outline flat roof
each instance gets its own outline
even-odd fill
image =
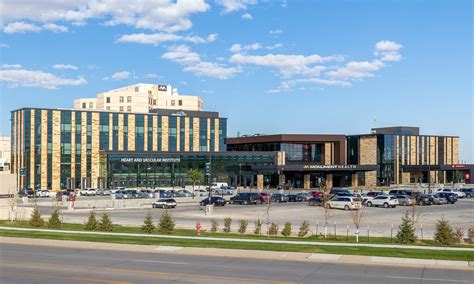
[[[227,145],[238,144],[251,144],[262,143],[285,142],[344,142],[346,136],[342,134],[276,134],[272,135],[259,135],[253,136],[231,137],[227,137]]]

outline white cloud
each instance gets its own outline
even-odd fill
[[[0,48],[9,48],[9,45],[2,43],[0,43]]]
[[[2,66],[1,64],[1,69],[19,69],[23,67],[19,64],[3,64]]]
[[[235,12],[241,10],[245,10],[248,6],[257,4],[257,0],[215,0],[215,2],[223,8],[223,12],[226,13]]]
[[[120,80],[124,80],[129,78],[130,76],[130,72],[126,71],[119,71],[121,72],[116,72],[109,77],[108,76],[103,78],[103,80],[116,80],[116,81]]]
[[[44,29],[52,31],[56,33],[64,32],[68,32],[68,28],[66,26],[58,25],[51,23],[47,23],[49,24],[45,24],[41,27]]]
[[[80,26],[86,24],[87,20],[97,19],[110,26],[115,25],[126,25],[141,29],[146,29],[169,32],[170,33],[189,29],[193,25],[189,18],[193,14],[207,11],[211,7],[203,0],[180,0],[174,1],[170,0],[148,1],[99,0],[92,1],[86,0],[41,0],[29,1],[3,0],[0,12],[0,17],[4,23],[10,23],[20,21],[25,21],[40,23],[57,23],[55,22],[69,23]],[[30,29],[23,31],[40,31],[31,26]]]
[[[218,34],[211,34],[205,39],[201,37],[197,36],[182,36],[174,34],[166,33],[158,33],[150,34],[140,33],[138,34],[132,34],[124,35],[120,37],[116,40],[118,42],[131,43],[150,44],[157,45],[164,42],[171,42],[184,41],[194,43],[196,44],[201,43],[211,42],[216,40]]]
[[[148,79],[159,79],[164,77],[162,76],[160,76],[156,74],[150,73],[146,74],[143,77],[143,78]]]
[[[79,77],[76,79],[65,78],[41,71],[28,70],[22,69],[12,69],[8,70],[0,70],[0,81],[5,83],[9,87],[13,88],[18,87],[37,87],[49,89],[56,89],[60,86],[75,86],[80,85],[87,84],[87,82],[83,77]]]
[[[233,77],[236,73],[240,72],[240,69],[235,67],[228,67],[221,64],[206,61],[202,61],[199,54],[190,50],[188,46],[184,45],[174,46],[169,48],[168,51],[161,56],[162,58],[171,60],[176,62],[184,66],[183,71],[190,72],[199,76],[205,76],[217,78],[223,80]]]
[[[252,20],[253,18],[253,17],[250,13],[246,13],[242,15],[241,18],[247,20]]]
[[[375,60],[371,61],[355,61],[349,62],[343,67],[337,68],[336,70],[325,73],[330,77],[342,79],[361,79],[367,77],[374,77],[373,73],[385,66],[383,62],[379,60]]]
[[[375,46],[375,50],[374,54],[377,56],[382,56],[380,60],[383,61],[400,61],[402,58],[400,53],[399,52],[400,49],[403,48],[403,45],[396,43],[392,41],[378,41]]]
[[[2,30],[6,33],[12,34],[15,33],[37,32],[38,32],[42,30],[41,27],[36,26],[36,25],[23,22],[19,21],[21,22],[16,22],[10,23]]]
[[[67,64],[56,64],[52,66],[54,69],[69,70],[78,70],[78,67],[73,65]]]
[[[278,43],[273,45],[264,47],[269,50],[273,50],[284,46],[283,45],[282,43]]]
[[[283,32],[283,30],[279,29],[275,29],[277,30],[273,30],[269,31],[269,34],[275,35],[280,34],[284,33]]]
[[[262,48],[262,45],[259,43],[252,43],[254,44],[246,45],[236,44],[232,45],[229,51],[233,53],[237,53],[242,51],[257,50]]]

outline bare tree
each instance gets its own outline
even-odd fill
[[[360,208],[350,212],[352,217],[352,221],[356,229],[355,236],[356,234],[356,242],[359,242],[360,226],[361,228],[362,221],[364,217],[364,213],[365,213],[364,207],[362,207]]]
[[[322,190],[321,197],[322,205],[324,216],[324,236],[326,239],[327,235],[327,230],[329,223],[329,221],[332,216],[330,207],[328,203],[331,199],[330,189],[328,188],[326,182],[321,182],[320,186]]]
[[[409,212],[413,225],[415,225],[418,223],[421,213],[421,207],[419,211],[418,205],[422,205],[420,204],[418,204],[418,202],[417,198],[418,194],[421,194],[420,191],[419,192],[417,188],[414,188],[412,192],[411,201],[410,212]],[[420,202],[422,203],[421,198],[419,202]]]
[[[13,222],[18,219],[17,218],[18,200],[18,193],[14,188],[10,187],[8,194],[7,204],[8,204],[10,210],[9,211],[9,216],[10,222]]]

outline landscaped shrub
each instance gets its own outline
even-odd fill
[[[291,236],[292,232],[292,226],[291,222],[287,221],[284,226],[284,227],[281,232],[282,235],[286,237]]]
[[[47,223],[48,228],[52,228],[57,229],[61,228],[62,224],[62,223],[59,216],[59,209],[55,209],[52,214],[49,220],[48,221],[48,225]]]
[[[279,229],[277,224],[273,222],[272,222],[268,230],[268,234],[271,235],[277,235],[278,233],[278,229]]]
[[[171,215],[167,210],[161,215],[158,227],[159,232],[163,234],[172,234],[174,230],[175,226],[175,223]]]
[[[44,226],[45,221],[42,218],[39,208],[36,206],[35,206],[32,212],[31,217],[29,221],[29,224],[33,227],[40,227]]]
[[[104,212],[102,215],[100,220],[98,224],[98,230],[101,231],[108,232],[113,231],[113,224],[108,212]]]
[[[462,228],[458,227],[455,230],[455,234],[456,242],[459,243],[463,243],[464,241],[464,230]]]
[[[98,225],[96,217],[95,211],[91,210],[89,214],[88,219],[85,225],[85,230],[92,231],[96,230],[98,226]]]
[[[218,229],[219,224],[217,220],[213,219],[211,219],[211,228],[210,232],[212,233],[216,233]]]
[[[416,242],[416,238],[414,225],[411,218],[409,217],[408,213],[408,211],[402,219],[402,223],[399,225],[398,230],[396,237],[396,239],[398,243],[407,244]]]
[[[149,233],[153,233],[156,228],[156,227],[153,222],[153,216],[151,211],[149,210],[146,216],[145,215],[144,223],[141,228],[144,232]]]
[[[238,232],[241,234],[244,234],[246,232],[248,224],[248,220],[240,220],[239,223],[239,228]]]
[[[259,235],[261,234],[262,221],[259,219],[258,218],[255,222],[255,227],[254,234]]]
[[[473,243],[474,241],[474,226],[472,226],[468,229],[467,238],[469,242],[469,243]]]
[[[440,219],[436,225],[435,233],[434,235],[434,239],[438,244],[445,245],[451,245],[455,243],[456,239],[456,237],[454,231],[447,220],[443,219]]]
[[[232,219],[230,217],[226,217],[225,219],[224,217],[224,225],[223,232],[228,233],[231,231],[231,227]]]
[[[308,221],[303,221],[303,223],[301,225],[299,229],[298,236],[298,237],[302,237],[306,236],[309,232],[309,227],[310,225]]]

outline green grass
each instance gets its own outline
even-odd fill
[[[346,237],[341,235],[336,237],[329,235],[326,239],[322,236],[311,235],[303,238],[295,237],[272,236],[262,235],[230,233],[221,233],[223,232],[213,233],[202,231],[200,235],[204,237],[227,238],[250,239],[275,240],[306,241],[325,242],[356,243],[356,238],[353,236]],[[394,238],[392,239],[385,237],[373,237],[367,238],[367,236],[363,234],[359,237],[359,243],[364,244],[370,243],[371,244],[396,244],[395,237],[396,232],[394,232]],[[144,234],[140,227],[126,226],[115,226],[113,232],[120,233],[125,233]],[[27,221],[20,221],[12,222],[0,220],[0,226],[6,226],[24,228],[32,228]],[[84,230],[84,224],[65,223],[62,227],[63,230],[80,231]],[[176,229],[173,234],[177,236],[196,236],[195,230],[187,229]],[[421,240],[413,245],[424,246],[439,246],[432,240]],[[474,245],[464,244],[466,245],[455,245],[450,247],[469,247],[474,248]],[[294,226],[293,230],[296,232],[299,228]],[[153,234],[159,234],[157,231]]]
[[[249,250],[279,251],[294,252],[321,253],[339,254],[360,255],[411,258],[474,261],[474,253],[469,251],[437,251],[418,249],[397,249],[381,248],[359,247],[321,246],[301,245],[253,243],[246,243],[215,241],[191,240],[152,238],[146,238],[121,236],[88,235],[44,232],[37,231],[31,232],[25,232],[9,230],[0,230],[0,236],[9,237],[44,239],[69,240],[127,244],[152,245],[159,245],[208,248],[242,249]]]

